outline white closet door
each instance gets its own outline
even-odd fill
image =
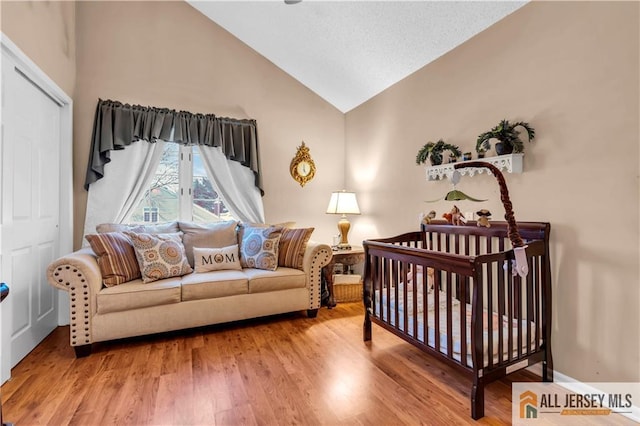
[[[59,244],[60,180],[60,121],[61,107],[41,89],[21,73],[10,58],[2,53],[2,106],[1,187],[0,250],[1,258],[0,279],[10,286],[10,295],[3,303],[1,314],[2,360],[2,380],[7,379],[7,366],[13,367],[57,326],[58,316],[57,292],[47,282],[45,273],[48,264],[57,257]]]

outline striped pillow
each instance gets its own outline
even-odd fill
[[[98,234],[90,234],[85,237],[90,244],[94,252],[97,256],[97,262],[100,268],[103,280],[103,284],[107,287],[112,287],[141,277],[141,272],[136,257],[132,243],[128,236],[120,232],[109,232]]]
[[[278,266],[287,267],[303,270],[303,260],[306,247],[314,228],[309,228],[291,229],[285,228],[282,233],[279,244],[278,261]]]

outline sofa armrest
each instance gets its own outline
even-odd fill
[[[47,273],[47,279],[51,286],[69,292],[70,328],[70,338],[71,346],[80,346],[92,343],[91,326],[92,317],[96,309],[96,295],[102,287],[102,277],[94,252],[87,247],[57,259],[48,266]]]
[[[322,268],[329,263],[332,257],[332,250],[330,246],[326,244],[309,241],[304,255],[303,264],[303,269],[307,276],[307,285],[309,289],[310,301],[309,309],[318,309],[321,305],[321,292],[322,294],[321,284]]]

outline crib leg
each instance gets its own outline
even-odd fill
[[[370,341],[372,338],[372,324],[371,322],[369,310],[365,308],[365,311],[363,327],[363,341]]]
[[[484,417],[484,383],[480,382],[476,376],[472,387],[471,398],[471,416],[475,421],[483,417]]]

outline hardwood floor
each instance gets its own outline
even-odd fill
[[[98,344],[94,344],[92,356],[76,359],[68,341],[68,327],[59,327],[12,371],[12,379],[3,385],[1,394],[4,419],[17,425],[99,425],[106,424],[233,425],[326,424],[330,425],[471,424],[469,403],[470,381],[454,370],[426,355],[393,335],[374,326],[373,341],[366,344],[362,341],[363,310],[360,303],[341,304],[331,310],[322,308],[315,320],[298,313],[239,323]],[[487,386],[485,416],[479,424],[511,424],[511,380],[504,380]],[[537,377],[526,372],[510,376],[513,381],[535,381]]]

